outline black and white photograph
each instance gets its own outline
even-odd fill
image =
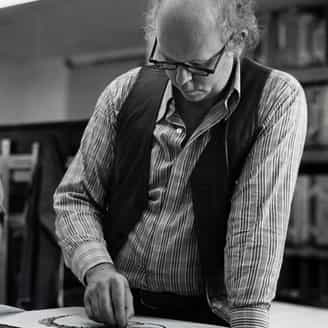
[[[328,320],[328,0],[0,0],[0,328],[310,328],[326,328]]]

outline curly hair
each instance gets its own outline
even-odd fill
[[[236,49],[250,49],[255,48],[259,40],[259,31],[254,9],[254,0],[211,0],[213,3],[213,9],[216,10],[216,21],[220,31],[220,36],[223,40],[233,34],[234,36],[232,43],[231,50]],[[146,40],[149,41],[153,40],[156,34],[156,21],[160,7],[164,0],[151,0],[150,5],[146,13],[145,36]],[[245,30],[247,32],[242,38],[242,34]]]

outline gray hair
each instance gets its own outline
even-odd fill
[[[238,52],[243,49],[250,49],[255,48],[259,40],[259,31],[257,21],[254,10],[254,0],[211,0],[213,3],[213,9],[216,9],[216,20],[217,24],[220,28],[221,34],[220,36],[224,42],[232,33],[234,37],[229,48]],[[148,42],[152,42],[156,35],[156,21],[160,7],[164,0],[151,0],[150,5],[146,14],[145,37]],[[243,38],[242,33],[246,31],[246,33]]]

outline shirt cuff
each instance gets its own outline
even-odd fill
[[[231,314],[231,328],[269,328],[269,323],[270,305],[264,305],[239,307],[232,309]]]
[[[103,243],[95,241],[89,241],[78,247],[75,251],[73,255],[71,268],[73,272],[81,282],[83,285],[86,272],[93,267],[99,264],[105,263],[109,263],[113,264],[112,258],[110,256],[106,247]]]

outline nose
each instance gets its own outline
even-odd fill
[[[192,73],[190,72],[185,68],[181,66],[178,66],[176,70],[176,75],[175,79],[177,84],[180,86],[181,86],[188,82],[192,80]]]

